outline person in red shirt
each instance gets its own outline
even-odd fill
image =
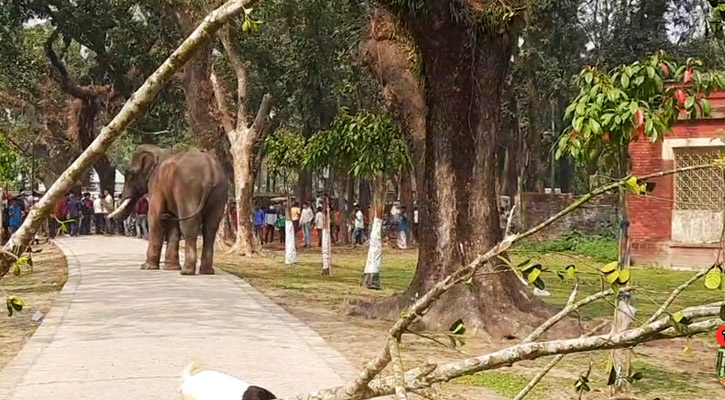
[[[138,238],[148,238],[148,217],[149,205],[148,200],[146,195],[145,195],[139,199],[136,205],[136,233]]]

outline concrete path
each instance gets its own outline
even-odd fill
[[[182,276],[176,271],[144,271],[139,269],[145,255],[146,241],[131,238],[94,236],[62,239],[57,242],[66,255],[69,266],[69,279],[53,309],[20,354],[0,373],[0,399],[5,400],[129,400],[179,400],[180,373],[189,360],[197,360],[214,369],[225,372],[267,388],[279,396],[305,392],[341,383],[355,374],[350,364],[311,329],[276,305],[242,280],[219,271],[213,276]]]

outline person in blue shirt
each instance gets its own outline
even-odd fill
[[[253,217],[254,227],[254,231],[255,235],[260,242],[260,244],[263,240],[262,233],[265,219],[265,213],[260,204],[255,211]]]
[[[9,217],[9,221],[8,225],[11,233],[16,232],[21,225],[22,221],[23,213],[23,208],[18,201],[16,197],[11,200],[11,204],[8,211]]]

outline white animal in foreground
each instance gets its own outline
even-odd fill
[[[182,375],[183,381],[181,388],[182,400],[267,400],[278,399],[275,395],[263,388],[249,384],[229,375],[215,371],[210,370],[206,370],[200,365],[196,363],[191,363],[184,370]]]

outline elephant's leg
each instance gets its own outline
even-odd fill
[[[217,207],[206,215],[202,224],[203,246],[200,269],[200,274],[214,274],[213,263],[214,243],[219,226],[224,214],[224,207]]]
[[[149,236],[146,259],[145,263],[141,267],[141,269],[159,269],[159,265],[164,236],[164,228],[159,218],[155,217],[153,218],[149,218]],[[154,215],[159,215],[158,213]]]
[[[191,219],[178,222],[185,239],[185,259],[184,264],[181,270],[181,275],[193,275],[196,273],[197,253],[197,238],[199,234],[200,226],[199,218],[197,217]]]
[[[167,221],[167,245],[164,260],[164,270],[180,270],[181,266],[179,260],[179,252],[180,230],[179,225],[177,221]]]

